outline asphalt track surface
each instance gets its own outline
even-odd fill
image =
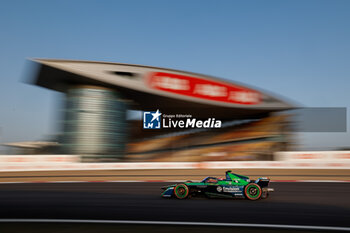
[[[181,221],[204,222],[276,224],[326,226],[350,227],[350,183],[271,183],[270,187],[275,188],[275,192],[267,199],[257,201],[224,199],[215,199],[195,198],[183,200],[160,198],[160,187],[168,183],[135,183],[52,183],[18,184],[0,184],[0,218],[61,219],[89,219],[122,220],[165,221]]]

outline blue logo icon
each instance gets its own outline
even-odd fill
[[[157,112],[143,112],[143,128],[146,129],[160,129],[161,127],[161,114],[163,114],[159,112],[159,110],[155,111]]]

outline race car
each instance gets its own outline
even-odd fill
[[[214,177],[207,177],[200,182],[187,181],[183,183],[170,185],[162,187],[163,192],[162,192],[161,196],[165,198],[169,198],[174,197],[180,199],[185,199],[191,197],[200,196],[204,196],[210,198],[245,198],[251,200],[257,200],[261,198],[267,198],[270,192],[274,192],[274,189],[268,187],[270,179],[265,177],[261,177],[254,181],[245,176],[236,174],[231,171],[226,171],[225,178],[226,179],[222,179]]]

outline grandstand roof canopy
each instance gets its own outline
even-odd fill
[[[138,65],[115,63],[88,61],[42,59],[34,59],[33,61],[40,66],[33,80],[36,85],[62,92],[65,92],[71,85],[97,85],[112,88],[121,92],[126,99],[132,100],[130,108],[140,110],[152,110],[161,109],[163,113],[193,114],[198,117],[214,117],[224,119],[240,119],[260,115],[265,115],[270,112],[291,109],[295,107],[291,104],[279,98],[272,96],[264,91],[249,87],[245,85],[200,74],[170,69]]]

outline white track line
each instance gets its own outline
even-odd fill
[[[210,226],[233,227],[240,227],[263,228],[291,229],[308,230],[321,230],[344,231],[350,231],[350,227],[341,227],[323,226],[301,225],[295,225],[273,224],[258,224],[236,223],[227,223],[205,222],[191,222],[169,221],[140,221],[134,220],[136,221],[130,220],[98,220],[76,219],[0,219],[0,223],[25,223],[29,222],[30,223],[88,223],[111,224],[129,224],[152,225],[179,225],[202,226]]]

